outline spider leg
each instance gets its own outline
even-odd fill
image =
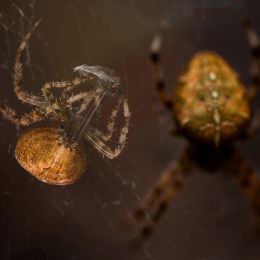
[[[38,109],[34,110],[31,112],[20,117],[20,118],[16,116],[16,114],[14,110],[8,106],[1,106],[0,109],[0,113],[5,119],[10,121],[11,122],[16,125],[22,126],[26,126],[31,124],[42,120],[42,119],[46,117],[42,111]]]
[[[162,36],[163,32],[164,34],[165,26],[163,26],[167,24],[162,24],[160,32],[156,34],[152,42],[150,49],[150,59],[155,70],[156,78],[156,84],[155,84],[158,95],[159,95],[159,99],[164,107],[165,108],[171,111],[172,111],[173,106],[173,102],[171,97],[167,95],[165,91],[166,87],[166,84],[163,75],[163,71],[161,65],[161,54]],[[156,102],[155,107],[155,109],[159,115],[159,120],[162,127],[168,132],[173,135],[179,135],[179,130],[178,128],[169,116],[165,114],[165,110],[162,109],[162,106]]]
[[[50,104],[56,101],[55,96],[51,93],[50,89],[55,88],[65,88],[64,94],[65,93],[73,88],[78,86],[87,81],[88,77],[76,77],[70,81],[50,82],[43,85],[42,89],[44,97],[40,97],[30,94],[23,90],[22,83],[22,67],[23,65],[21,61],[23,52],[27,46],[30,39],[34,32],[42,20],[38,20],[33,26],[32,30],[26,34],[26,35],[17,50],[15,61],[14,72],[14,90],[17,96],[21,101],[31,104],[31,105],[42,106],[46,103],[46,98]],[[61,97],[64,98],[64,95],[63,93]]]
[[[42,88],[43,95],[44,95],[47,100],[51,103],[56,101],[56,100],[55,96],[51,93],[51,89],[56,88],[65,88],[64,95],[61,97],[66,99],[65,94],[67,92],[73,88],[79,86],[87,81],[87,78],[79,77],[75,77],[73,80],[69,81],[65,81],[49,82],[44,84]]]
[[[249,89],[249,99],[252,100],[255,96],[259,90],[260,86],[260,41],[259,37],[257,33],[254,29],[251,23],[247,18],[243,17],[241,17],[241,21],[245,29],[246,34],[250,49],[250,69],[251,85]]]
[[[166,84],[164,79],[162,70],[161,65],[161,52],[162,36],[163,30],[160,30],[162,31],[157,34],[156,34],[152,42],[150,49],[150,59],[155,70],[156,78],[156,89],[158,93],[161,103],[168,109],[172,109],[173,104],[171,98],[167,96],[165,92]]]
[[[23,89],[22,82],[22,78],[23,72],[22,67],[23,65],[21,61],[23,52],[27,46],[30,39],[32,35],[42,20],[38,20],[33,26],[32,30],[26,34],[26,35],[20,44],[17,50],[15,59],[14,72],[14,80],[13,82],[14,86],[14,90],[17,96],[17,98],[26,103],[37,106],[41,106],[46,103],[46,102],[43,97],[39,97],[28,93]]]
[[[67,103],[71,105],[76,102],[81,101],[79,100],[83,100],[83,104],[84,103],[88,104],[93,98],[96,92],[94,91],[90,91],[86,93],[81,93],[74,95],[71,96],[67,98]]]
[[[106,143],[106,140],[102,138],[103,133],[97,131],[93,131],[90,127],[88,130],[85,135],[85,138],[102,154],[110,159],[113,159],[119,155],[122,151],[124,147],[126,142],[126,138],[128,131],[130,118],[130,114],[128,104],[126,99],[121,99],[117,102],[122,103],[123,103],[123,114],[125,118],[125,121],[123,127],[121,128],[118,143],[116,147],[112,150]],[[107,136],[110,140],[110,134],[113,133],[113,124],[112,126],[107,126],[109,131]],[[112,124],[116,113],[117,106],[113,111],[111,117],[111,118]]]
[[[260,178],[259,176],[246,161],[237,150],[235,152],[231,161],[229,165],[227,166],[226,171],[229,175],[233,176],[236,181],[245,195],[251,202],[253,206],[254,211],[259,221],[260,221]]]
[[[107,141],[111,139],[114,133],[115,127],[114,128],[116,117],[117,119],[118,111],[119,113],[120,106],[123,100],[121,98],[112,112],[107,126],[107,133],[103,133],[103,138],[101,138],[105,141]],[[130,118],[130,114],[128,110],[128,112]],[[128,125],[127,126],[128,128]]]
[[[253,119],[248,129],[245,134],[244,138],[252,138],[256,136],[259,132],[260,128],[260,110],[258,109],[257,109],[254,114]]]
[[[185,181],[192,169],[192,163],[186,149],[186,151],[180,158],[177,163],[175,162],[171,163],[168,169],[161,175],[159,179],[154,186],[152,190],[148,193],[146,197],[135,210],[133,216],[136,224],[144,220],[144,224],[142,226],[139,238],[142,240],[150,236],[154,229],[156,224],[167,210],[172,200],[182,188]]]
[[[109,121],[107,125],[107,131],[106,133],[102,133],[102,132],[96,129],[93,129],[91,130],[94,135],[99,136],[102,140],[103,141],[109,141],[113,136],[115,129],[115,121],[117,117],[118,113],[120,109],[121,104],[122,106],[123,99],[120,99],[116,106],[113,110],[110,117]]]
[[[79,108],[77,110],[76,115],[81,115],[88,107],[90,103],[94,98],[95,94],[96,96],[96,91],[92,90],[89,91],[84,93],[80,93],[75,95],[73,95],[65,99],[67,104],[69,105],[70,108],[71,106],[77,102],[81,103],[80,104]]]

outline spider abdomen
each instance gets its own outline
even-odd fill
[[[16,146],[15,154],[16,158],[22,167],[39,180],[46,183],[58,185],[65,185],[74,183],[79,179],[86,169],[86,159],[84,151],[79,146],[71,147],[61,141],[59,130],[55,128],[38,128],[34,129],[31,129],[23,134],[19,139]]]
[[[212,142],[219,146],[220,142],[237,137],[249,122],[251,115],[250,106],[244,86],[240,81],[236,73],[221,56],[213,52],[204,51],[199,53],[194,56],[188,65],[187,69],[182,75],[179,80],[174,98],[174,107],[176,119],[182,129],[190,136],[198,140],[208,142]]]

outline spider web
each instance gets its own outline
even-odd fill
[[[71,79],[75,76],[73,68],[83,64],[104,66],[115,71],[127,91],[132,116],[127,145],[124,151],[117,159],[111,160],[102,157],[90,144],[86,146],[88,165],[85,174],[77,184],[65,187],[55,187],[40,183],[27,174],[16,162],[14,155],[14,149],[17,138],[25,129],[16,129],[8,122],[1,120],[1,155],[0,208],[1,259],[179,259],[213,260],[222,259],[258,259],[259,243],[250,241],[250,207],[231,180],[226,180],[220,175],[211,176],[195,172],[159,224],[151,239],[138,248],[132,248],[129,242],[135,233],[132,229],[128,230],[127,222],[132,210],[172,159],[178,158],[186,143],[178,139],[171,138],[159,126],[154,101],[151,100],[154,78],[147,59],[149,45],[162,20],[168,20],[170,24],[169,32],[165,39],[163,55],[163,66],[168,85],[173,86],[180,71],[191,55],[196,51],[202,48],[220,49],[225,57],[231,57],[238,71],[247,72],[247,66],[236,57],[247,60],[246,48],[239,25],[229,11],[245,8],[260,32],[260,25],[257,21],[257,1],[252,1],[255,5],[238,0],[209,1],[167,0],[162,1],[148,0],[141,1],[133,0],[44,1],[0,0],[0,102],[6,102],[21,113],[30,110],[26,105],[18,102],[12,90],[12,80],[13,66],[16,48],[34,21],[42,17],[43,21],[32,38],[26,51],[24,62],[24,86],[29,91],[39,95],[42,84],[46,82]],[[104,127],[109,117],[112,106],[107,100],[101,108],[99,127]],[[243,145],[243,151],[251,156],[253,164],[258,158],[254,151],[257,144]],[[220,27],[227,28],[222,32],[216,32]],[[223,41],[219,38],[218,33],[228,41]],[[123,122],[120,118],[117,128]],[[241,77],[247,79],[245,72]],[[245,55],[241,54],[244,47]],[[234,35],[230,37],[230,30]]]

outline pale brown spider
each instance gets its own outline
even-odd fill
[[[30,129],[19,138],[16,148],[15,155],[21,166],[41,181],[53,184],[62,185],[73,183],[80,177],[85,170],[86,163],[85,152],[81,145],[80,139],[83,138],[90,143],[103,155],[111,159],[117,157],[122,151],[126,142],[126,138],[128,131],[130,115],[127,99],[123,96],[123,91],[120,85],[120,80],[111,70],[98,66],[92,66],[82,65],[73,69],[80,75],[72,80],[46,83],[42,88],[43,95],[37,96],[27,93],[22,86],[22,55],[33,33],[41,21],[37,21],[34,25],[32,29],[24,38],[17,49],[14,68],[14,90],[18,99],[25,103],[35,106],[34,111],[17,118],[15,111],[8,106],[4,106],[0,107],[0,112],[4,118],[19,126],[27,126],[47,118],[56,122],[56,127],[43,127]],[[111,114],[107,127],[107,133],[103,133],[89,125],[102,100],[106,96],[113,96],[118,99],[117,103]],[[115,133],[114,129],[115,121],[122,106],[123,109],[124,123],[119,132],[119,137],[118,142],[114,149],[108,145]],[[79,87],[84,83],[89,83],[94,87],[84,86],[82,92],[76,93],[72,91]],[[51,91],[55,88],[59,89],[61,93],[56,97]]]
[[[237,74],[226,62],[223,58],[214,52],[206,51],[198,53],[194,56],[179,79],[173,98],[165,93],[165,84],[160,63],[160,53],[163,30],[156,35],[151,45],[151,61],[154,66],[157,78],[156,87],[160,100],[164,107],[169,110],[173,117],[175,124],[172,134],[184,136],[190,141],[190,145],[180,157],[178,161],[172,163],[159,178],[152,189],[140,203],[133,214],[133,220],[141,229],[139,238],[144,239],[151,234],[156,224],[167,210],[172,200],[182,188],[187,178],[195,166],[214,171],[221,169],[234,178],[245,194],[251,201],[256,214],[260,218],[260,179],[251,167],[247,164],[238,151],[233,145],[236,140],[254,135],[259,129],[259,115],[252,121],[252,105],[260,86],[260,51],[259,38],[248,20],[243,19],[243,23],[251,50],[250,72],[251,78],[251,85],[247,90],[242,84]]]

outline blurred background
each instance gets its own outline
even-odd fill
[[[120,77],[126,89],[132,116],[127,145],[122,154],[114,160],[103,158],[89,143],[86,148],[89,163],[85,175],[74,185],[63,187],[57,187],[40,183],[19,166],[14,156],[15,145],[18,138],[27,128],[17,128],[9,122],[0,120],[0,259],[132,259],[153,259],[166,260],[170,259],[219,260],[259,259],[260,255],[259,246],[260,238],[255,236],[253,214],[249,203],[232,179],[228,179],[221,172],[212,175],[199,169],[194,171],[149,240],[139,248],[133,249],[129,243],[133,236],[123,228],[125,222],[131,211],[152,185],[171,160],[177,159],[187,144],[185,140],[171,137],[160,124],[154,101],[154,74],[148,59],[150,43],[162,20],[168,20],[170,25],[164,39],[162,57],[165,77],[169,86],[169,92],[173,89],[178,76],[188,61],[195,52],[205,49],[213,50],[224,56],[239,73],[245,84],[249,84],[249,50],[245,36],[236,14],[243,13],[249,17],[256,29],[260,34],[260,22],[259,18],[260,2],[255,0],[248,1],[242,0],[173,0],[65,0],[61,1],[41,0],[0,0],[0,102],[7,102],[21,114],[32,109],[19,102],[13,92],[12,83],[13,66],[16,50],[22,38],[30,26],[30,21],[43,17],[44,20],[30,42],[25,61],[24,86],[30,92],[40,94],[41,86],[47,82],[74,78],[73,67],[83,64],[104,66],[114,70]],[[256,170],[260,170],[259,153],[260,137],[250,141],[238,143],[242,153]],[[103,113],[104,120],[109,117],[109,113]]]

